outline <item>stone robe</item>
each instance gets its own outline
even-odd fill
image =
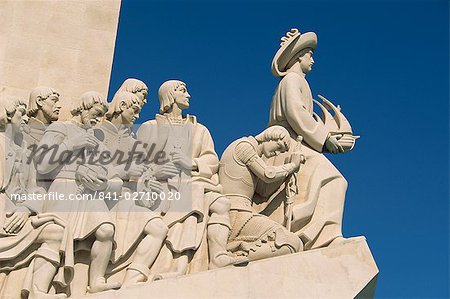
[[[43,200],[27,200],[21,199],[13,201],[12,194],[26,194],[38,191],[26,189],[35,182],[25,182],[21,180],[36,176],[29,172],[35,172],[34,163],[29,164],[24,162],[28,157],[25,149],[16,145],[12,140],[3,133],[0,133],[0,297],[15,296],[19,297],[21,292],[27,294],[31,289],[35,254],[41,245],[38,239],[45,227],[55,222],[51,219],[58,217],[50,213],[42,213]],[[74,264],[72,252],[72,239],[69,232],[66,228],[59,251],[61,258],[61,266],[55,278],[55,282],[59,283],[59,287],[65,287],[72,281]],[[7,213],[12,213],[18,205],[25,207],[32,213],[19,232],[15,233],[9,233],[4,230],[4,224],[7,220]],[[22,288],[17,290],[17,281],[22,281]],[[59,219],[60,224],[65,222]]]
[[[296,73],[290,72],[280,80],[272,100],[269,121],[269,126],[278,125],[285,127],[290,133],[291,137],[295,139],[299,136],[303,136],[302,151],[306,158],[306,162],[299,172],[298,177],[299,192],[295,198],[293,214],[292,230],[304,236],[305,249],[325,246],[337,237],[342,236],[341,227],[347,182],[341,174],[326,157],[322,154],[325,142],[329,133],[321,123],[317,122],[313,115],[313,100],[310,88],[304,76]],[[268,205],[266,200],[261,201],[260,210],[271,217],[280,221],[279,215],[284,214],[275,212],[280,206],[285,195],[277,185],[271,186],[260,186],[258,191],[263,198],[272,197]],[[269,159],[268,163],[274,165],[282,165],[288,154],[282,154],[277,157]],[[275,196],[278,191],[280,196]]]
[[[208,269],[208,257],[206,239],[206,230],[209,214],[209,206],[218,198],[222,196],[217,173],[219,161],[214,149],[214,144],[210,134],[206,127],[197,122],[194,116],[187,115],[182,123],[172,123],[165,115],[156,115],[156,119],[145,122],[139,129],[137,133],[137,139],[149,146],[155,145],[154,153],[163,152],[168,160],[164,163],[170,163],[170,153],[175,149],[179,149],[197,163],[198,170],[190,172],[182,170],[179,175],[166,181],[161,182],[165,188],[166,193],[171,192],[180,192],[181,200],[161,201],[160,210],[163,216],[163,221],[168,225],[169,229],[165,247],[169,249],[174,255],[188,251],[195,253],[191,260],[188,273],[195,272]],[[163,273],[171,270],[157,260],[151,271],[156,274],[161,268]],[[163,250],[161,259],[169,254]]]
[[[143,231],[148,222],[156,218],[162,218],[159,214],[145,207],[138,206],[134,200],[126,200],[133,199],[133,192],[136,192],[136,178],[131,178],[125,173],[121,178],[124,182],[122,190],[122,198],[111,208],[111,216],[116,224],[115,239],[117,247],[113,253],[112,261],[114,268],[127,266],[131,261],[130,257],[144,236]],[[136,141],[132,133],[131,128],[124,127],[119,130],[115,125],[105,119],[99,129],[103,132],[103,142],[113,156],[120,151],[124,153],[124,157],[119,160],[119,156],[111,162],[112,166],[116,167],[124,162],[120,161],[127,161]]]
[[[93,195],[99,195],[102,191],[104,195],[110,192],[120,192],[122,183],[114,169],[107,165],[105,165],[108,181],[108,188],[97,193],[86,188],[76,180],[76,175],[77,169],[80,164],[86,164],[91,154],[87,154],[85,162],[81,156],[77,157],[76,161],[69,161],[61,163],[54,163],[54,166],[42,165],[45,163],[38,163],[38,170],[43,173],[51,171],[57,173],[49,189],[49,193],[60,194],[64,196],[65,200],[46,201],[44,209],[45,211],[54,213],[66,220],[68,226],[73,236],[74,240],[86,240],[92,235],[101,224],[108,223],[114,226],[114,221],[110,214],[108,204],[112,204],[113,200],[100,200]],[[49,145],[47,146],[57,145],[60,149],[64,149],[65,143],[72,138],[80,134],[88,132],[81,124],[70,121],[65,122],[55,122],[48,127],[39,146]],[[93,200],[69,200],[70,195],[91,195]],[[98,149],[99,153],[105,152],[109,152],[101,142]],[[81,249],[90,250],[89,246],[85,248],[76,247],[75,250]],[[80,151],[84,151],[85,149],[74,151],[75,156]],[[51,156],[51,150],[45,154]],[[94,162],[97,157],[93,157]],[[63,158],[62,154],[59,158]]]

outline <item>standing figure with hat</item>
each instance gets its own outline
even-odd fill
[[[297,29],[292,29],[282,40],[281,46],[274,58],[272,64],[272,73],[281,78],[272,100],[269,119],[269,126],[278,125],[285,127],[294,140],[299,136],[303,137],[302,151],[306,159],[305,167],[298,174],[299,190],[295,197],[292,215],[292,231],[296,232],[302,240],[306,250],[336,244],[343,240],[341,226],[347,183],[343,176],[323,154],[325,152],[336,154],[346,152],[353,149],[357,136],[353,136],[352,130],[347,120],[338,107],[320,95],[322,103],[314,100],[305,75],[310,72],[314,63],[313,53],[317,45],[317,37],[315,33],[311,32],[300,34]],[[285,157],[281,155],[271,159],[270,163],[281,165]],[[315,102],[322,111],[322,116],[317,115],[312,109]]]

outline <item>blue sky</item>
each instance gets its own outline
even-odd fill
[[[307,77],[314,95],[322,94],[341,106],[357,134],[362,136],[353,152],[329,157],[349,181],[344,217],[344,236],[365,235],[380,270],[376,297],[448,297],[449,266],[449,1],[397,1],[343,2],[257,1],[165,2],[123,0],[121,11],[110,89],[111,96],[126,77],[140,78],[150,87],[149,102],[144,108],[139,123],[152,118],[158,111],[157,89],[167,79],[185,80],[192,98],[189,113],[197,116],[199,121],[208,127],[215,141],[217,153],[221,154],[228,144],[239,137],[257,134],[265,128],[272,96],[278,81],[271,73],[270,64],[279,44],[279,40],[290,28],[297,27],[301,32],[314,31],[319,35],[313,70]]]

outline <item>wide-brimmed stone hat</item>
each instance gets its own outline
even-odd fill
[[[310,48],[314,50],[317,45],[317,35],[313,32],[307,32],[302,34],[295,28],[288,32],[287,32],[285,36],[281,38],[281,42],[280,47],[273,59],[272,64],[272,73],[276,76],[281,77],[286,75],[286,68],[291,59],[295,57],[300,51],[306,48]]]

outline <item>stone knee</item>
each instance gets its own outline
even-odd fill
[[[51,248],[44,243],[41,246],[36,252],[35,255],[36,258],[42,258],[47,261],[51,263],[56,267],[60,265],[61,258],[59,252]]]
[[[163,239],[167,236],[168,230],[168,228],[166,224],[159,218],[154,218],[146,224],[145,229],[144,227],[144,232],[146,235],[150,235],[154,237],[159,239]]]
[[[102,223],[97,229],[95,235],[97,240],[102,242],[105,241],[112,241],[114,236],[114,227],[112,224],[106,223]]]
[[[210,210],[210,215],[211,213],[208,223],[208,225],[216,224],[220,224],[225,226],[229,228],[231,228],[230,218],[229,213],[231,205],[231,203],[230,199],[224,196],[223,196],[216,199],[212,205],[211,203]]]
[[[210,214],[214,214],[215,213],[220,215],[227,214],[229,213],[231,206],[231,200],[225,196],[222,196],[218,198],[211,204],[210,209]]]
[[[46,225],[42,231],[39,237],[39,241],[42,242],[61,242],[64,236],[64,227],[61,226],[57,224],[51,223],[53,224]]]

